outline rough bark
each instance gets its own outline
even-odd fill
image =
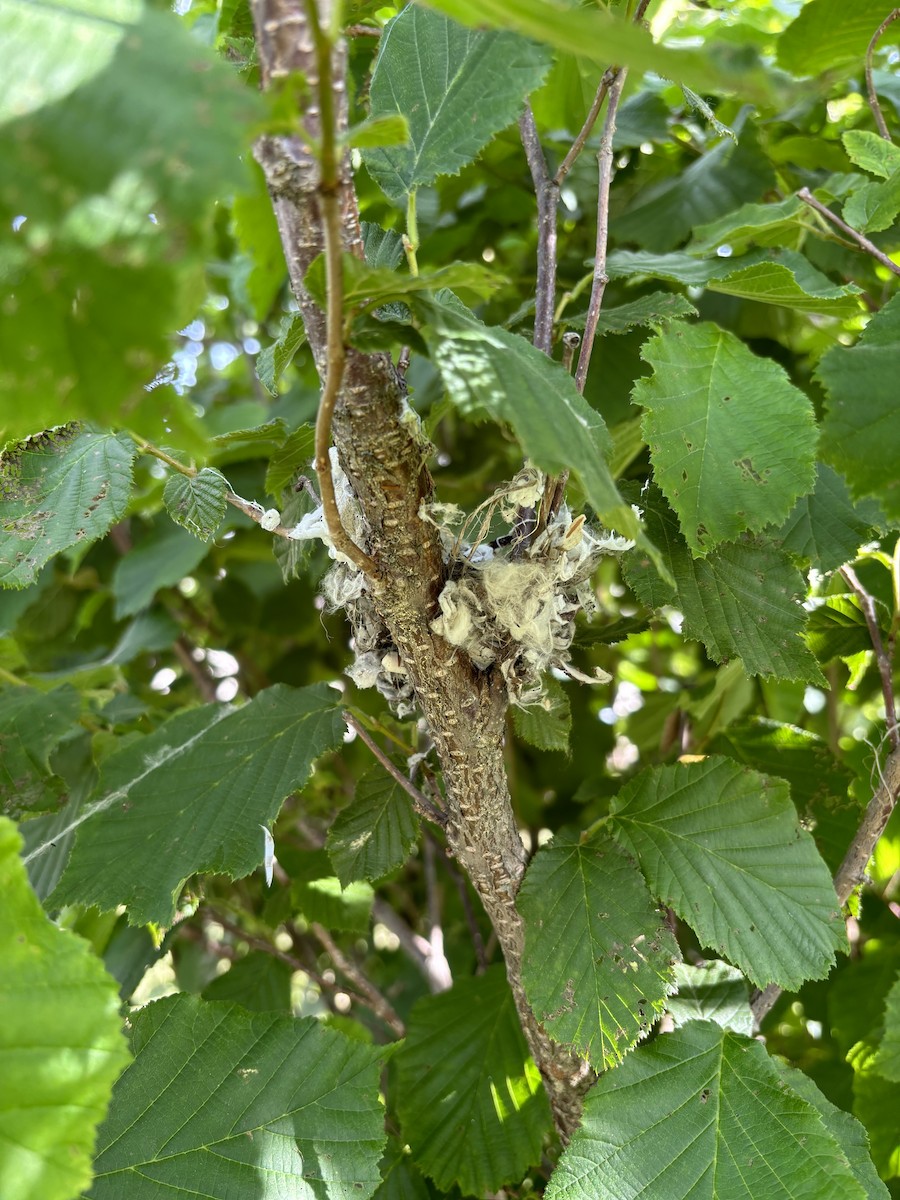
[[[360,505],[368,529],[366,551],[376,563],[375,604],[396,645],[430,729],[443,774],[448,808],[447,840],[450,850],[471,880],[497,932],[515,1002],[531,1052],[544,1078],[559,1133],[565,1141],[579,1122],[583,1094],[594,1077],[586,1063],[549,1039],[527,1003],[521,980],[523,925],[514,903],[527,861],[513,812],[503,761],[502,747],[508,698],[499,672],[476,670],[468,658],[430,631],[446,572],[436,529],[419,516],[422,503],[432,497],[433,485],[421,444],[402,420],[405,387],[387,354],[363,354],[348,347],[343,383],[333,422],[334,443]],[[324,317],[302,284],[307,267],[323,248],[319,172],[302,135],[261,138],[255,153],[265,173],[281,235],[292,286],[300,307],[319,374],[324,378],[327,356]],[[313,38],[302,0],[252,0],[264,86],[301,71],[314,90],[317,80]],[[359,256],[363,253],[355,195],[345,163],[341,191],[344,249]],[[306,134],[318,137],[318,107],[308,107],[304,120]],[[343,65],[337,53],[334,74],[343,101]],[[328,22],[320,0],[321,21]]]

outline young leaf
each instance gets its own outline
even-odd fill
[[[171,518],[203,542],[211,541],[224,518],[227,507],[226,494],[229,489],[228,480],[215,468],[204,467],[193,478],[174,472],[169,478],[164,489],[163,497],[166,508]]]
[[[0,1194],[7,1200],[68,1200],[89,1185],[96,1126],[104,1117],[114,1081],[129,1060],[119,1020],[118,987],[84,941],[48,920],[30,888],[19,854],[21,839],[12,822],[0,816],[0,894],[3,898],[3,919],[0,923],[0,958],[3,964],[3,981],[0,990],[0,1068],[4,1096],[0,1117]]]
[[[823,978],[833,965],[836,951],[846,951],[846,933],[828,869],[817,852],[811,835],[801,829],[785,782],[747,769],[725,758],[711,757],[701,762],[644,770],[613,799],[610,810],[613,832],[621,844],[637,858],[652,894],[695,929],[701,943],[729,959],[760,987],[774,982],[787,989],[797,989],[804,980]]]
[[[667,1008],[677,1027],[693,1020],[711,1020],[723,1028],[749,1036],[753,1036],[755,1025],[749,1002],[748,986],[741,972],[724,962],[713,960],[697,965],[678,963],[674,966],[678,993],[668,999]]]
[[[16,817],[25,811],[55,808],[62,794],[63,782],[54,773],[49,762],[49,754],[77,725],[81,704],[80,695],[69,685],[64,685],[49,692],[42,692],[29,687],[7,688],[0,692],[0,811]]]
[[[458,1185],[464,1195],[482,1195],[520,1178],[540,1157],[542,1139],[550,1129],[550,1113],[538,1072],[530,1059],[503,968],[495,965],[479,976],[459,981],[449,991],[421,999],[411,1011],[406,1040],[395,1057],[398,1075],[398,1110],[405,1138],[411,1147],[414,1161],[443,1191]]]
[[[893,225],[900,210],[900,168],[884,182],[867,182],[853,191],[844,203],[842,213],[844,221],[860,232],[876,232],[888,229]]]
[[[379,766],[368,771],[358,782],[353,802],[336,817],[329,830],[326,849],[343,887],[356,880],[379,880],[404,864],[418,836],[418,821],[406,792]]]
[[[546,1191],[547,1200],[614,1200],[626,1195],[651,1200],[746,1200],[759,1197],[777,1200],[867,1200],[867,1191],[854,1175],[840,1145],[815,1107],[788,1088],[761,1043],[728,1031],[709,1021],[692,1021],[632,1054],[620,1068],[603,1076],[586,1098],[582,1125],[563,1154]]]
[[[279,1192],[302,1197],[371,1196],[380,1181],[378,1165],[385,1139],[379,1085],[383,1051],[346,1038],[314,1018],[297,1020],[271,1013],[251,1014],[233,1004],[208,1002],[182,993],[159,1000],[130,1015],[133,1063],[118,1082],[109,1117],[99,1132],[94,1184],[88,1194],[91,1200],[121,1200],[122,1196],[139,1194],[169,1200],[201,1195],[220,1200],[254,1193],[261,1179],[276,1180]]]
[[[756,358],[736,336],[708,323],[699,325],[673,325],[644,344],[641,354],[655,371],[651,380],[639,380],[632,395],[647,411],[642,428],[650,449],[657,483],[679,516],[682,529],[694,555],[702,555],[746,530],[758,531],[787,517],[797,497],[811,491],[814,481],[816,430],[812,407],[805,395],[790,382],[785,371],[769,359]]]
[[[306,342],[305,328],[300,313],[293,313],[282,318],[279,335],[274,343],[260,351],[256,360],[256,370],[259,380],[270,394],[274,396],[278,394],[278,383],[297,352]]]
[[[900,480],[895,469],[900,457],[900,423],[897,419],[897,345],[900,338],[900,299],[900,295],[892,298],[869,322],[853,347],[835,346],[823,356],[816,373],[826,388],[826,410],[822,428],[822,448],[824,456],[845,475],[854,497],[874,495],[891,521],[900,517]]]
[[[0,453],[0,586],[21,588],[33,582],[40,569],[51,557],[73,545],[95,541],[125,514],[130,496],[135,445],[128,436],[86,429],[72,424],[30,437]]]
[[[485,326],[456,306],[418,298],[413,303],[425,323],[422,331],[451,400],[465,413],[482,407],[496,420],[510,423],[526,455],[541,469],[556,474],[571,468],[578,476],[588,498],[600,517],[621,535],[637,537],[641,528],[633,511],[621,499],[604,461],[611,442],[602,417],[581,397],[568,373],[521,337],[506,330]]]
[[[468,30],[435,11],[409,4],[383,30],[370,88],[371,117],[405,116],[409,127],[409,145],[368,149],[363,158],[370,173],[389,198],[402,203],[407,194],[443,175],[456,175],[493,137],[517,118],[529,93],[539,86],[549,66],[549,56],[543,48],[513,32],[491,32]]]
[[[643,603],[651,607],[675,603],[684,615],[684,633],[703,642],[711,658],[718,663],[740,657],[748,674],[800,680],[821,685],[825,679],[803,637],[806,626],[806,615],[797,600],[805,591],[802,576],[785,553],[766,543],[748,541],[722,546],[703,559],[693,559],[678,530],[674,515],[661,501],[658,490],[651,485],[641,497],[648,534],[654,546],[659,547],[677,587],[677,592],[662,581],[640,548],[630,552],[622,558],[626,577]]]
[[[886,180],[900,168],[900,148],[873,132],[861,130],[850,130],[842,134],[841,139],[849,157],[855,165]]]
[[[600,1071],[616,1066],[635,1042],[645,1036],[663,1009],[674,982],[673,964],[680,954],[674,938],[663,922],[633,861],[604,835],[583,842],[577,833],[557,835],[551,844],[538,852],[529,868],[516,901],[525,922],[523,980],[528,1000],[546,1031],[556,1040],[570,1044]]]
[[[537,702],[524,707],[512,707],[512,722],[517,736],[540,750],[568,753],[572,722],[570,702],[564,689],[551,675],[544,679],[544,692]]]
[[[204,871],[224,873],[233,879],[247,875],[261,863],[263,846],[258,825],[273,821],[286,795],[305,783],[316,757],[340,744],[343,727],[336,694],[323,683],[296,690],[279,683],[236,710],[210,704],[175,715],[153,733],[126,746],[104,762],[98,791],[74,823],[79,829],[71,859],[54,893],[54,904],[78,902],[109,909],[126,903],[131,924],[170,924],[180,889],[191,874]],[[32,851],[30,858],[38,857],[46,847]]]

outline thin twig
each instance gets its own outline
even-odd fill
[[[867,46],[865,72],[868,102],[880,134],[887,141],[892,141],[877,95],[873,78],[873,56],[876,45],[889,26],[900,17],[900,8],[894,8],[881,23],[875,31]]]
[[[592,131],[604,102],[611,83],[615,77],[616,67],[609,67],[603,74],[590,109],[581,129],[557,170],[553,181],[557,186],[561,185],[582,151]]]
[[[608,277],[606,271],[609,225],[609,196],[613,170],[613,140],[615,135],[617,110],[627,74],[627,68],[622,67],[616,73],[609,87],[607,108],[598,155],[598,208],[596,249],[592,289],[575,378],[577,390],[583,394],[591,357],[596,330]]]
[[[405,1037],[405,1025],[388,1000],[363,973],[356,964],[343,953],[323,926],[317,922],[310,922],[310,930],[320,942],[337,968],[366,998],[366,1006],[399,1037]]]
[[[534,345],[549,356],[552,346],[552,340],[557,258],[557,225],[556,216],[559,190],[558,183],[550,177],[545,156],[541,146],[531,106],[527,104],[519,122],[521,138],[536,194],[538,215],[538,230]]]
[[[443,828],[447,822],[446,815],[437,809],[432,803],[394,764],[370,736],[363,726],[349,711],[345,711],[343,716],[348,725],[354,729],[360,738],[384,768],[407,793],[412,800],[415,808],[419,815]]]
[[[326,275],[326,331],[327,344],[326,374],[315,426],[315,466],[319,481],[324,519],[333,547],[352,561],[367,575],[375,578],[378,574],[374,561],[348,535],[343,525],[337,503],[330,457],[332,418],[340,393],[346,365],[343,319],[344,286],[342,253],[343,247],[340,194],[341,188],[340,155],[337,144],[331,42],[319,19],[318,0],[307,0],[307,13],[315,47],[318,72],[318,95],[321,125],[320,132],[320,178],[319,182]]]
[[[840,569],[842,575],[858,598],[866,623],[881,679],[881,685],[887,725],[887,734],[892,750],[900,750],[900,732],[898,732],[895,700],[893,686],[891,659],[886,652],[882,641],[874,598],[864,587],[851,566],[845,566]]]
[[[805,203],[851,238],[863,249],[894,274],[900,276],[900,265],[894,262],[867,238],[847,224],[822,203],[816,199],[809,189],[804,187],[797,192],[797,196]]]

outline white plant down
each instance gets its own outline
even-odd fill
[[[545,494],[546,476],[528,464],[468,516],[457,505],[438,502],[423,505],[419,515],[438,529],[450,575],[438,598],[441,613],[431,623],[432,631],[466,654],[481,671],[497,664],[506,681],[512,703],[523,706],[537,702],[543,693],[542,675],[552,667],[586,683],[608,682],[610,677],[598,668],[594,677],[586,676],[568,661],[578,612],[591,616],[598,610],[590,579],[601,557],[630,549],[635,543],[610,531],[598,533],[563,505],[529,546],[517,532],[516,523],[523,511],[537,507]],[[374,606],[366,576],[348,558],[333,548],[321,506],[303,517],[289,534],[295,541],[316,538],[324,542],[336,563],[323,580],[322,591],[329,610],[345,609],[353,630],[354,663],[345,672],[359,688],[377,687],[400,718],[416,710],[414,692],[399,653]],[[366,544],[362,515],[334,448],[330,452],[337,504],[343,525],[356,544]],[[497,513],[510,528],[508,535],[487,541],[491,524]]]

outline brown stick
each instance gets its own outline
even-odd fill
[[[615,134],[617,110],[628,70],[624,67],[617,70],[608,90],[608,103],[598,156],[598,166],[599,186],[596,249],[592,289],[576,371],[575,380],[578,391],[583,393],[591,358],[596,330],[608,277],[606,269],[609,228],[609,196],[612,178],[613,158],[613,139]]]
[[[435,807],[432,803],[394,764],[371,737],[359,721],[348,711],[344,711],[343,716],[348,725],[353,728],[378,761],[411,798],[414,806],[419,815],[443,828],[447,823],[447,816]]]
[[[890,142],[892,140],[883,115],[874,85],[872,64],[874,51],[877,44],[881,37],[890,25],[900,17],[900,8],[895,8],[881,23],[872,35],[867,48],[866,57],[865,73],[868,102],[880,134],[882,138]]]
[[[390,1003],[361,971],[340,949],[323,926],[317,922],[310,922],[310,929],[325,949],[337,968],[365,997],[365,1005],[399,1037],[405,1037],[405,1025]]]
[[[816,199],[808,188],[801,188],[796,195],[809,206],[855,241],[859,246],[894,274],[900,276],[900,266],[894,262],[867,238],[847,224],[822,203]]]
[[[841,568],[841,573],[859,600],[865,619],[880,676],[887,726],[887,734],[892,750],[900,749],[900,731],[898,731],[892,675],[892,662],[886,652],[882,641],[874,598],[863,586],[853,569],[849,565]]]
[[[550,178],[544,153],[541,147],[531,106],[527,104],[519,122],[521,138],[535,189],[538,211],[538,232],[534,345],[549,355],[552,347],[557,251],[557,224],[556,217],[559,189],[557,181]]]
[[[554,177],[553,182],[559,187],[567,176],[583,149],[593,129],[607,95],[610,85],[615,77],[616,67],[609,67],[603,74],[590,109],[581,128],[572,145],[559,166]]]

